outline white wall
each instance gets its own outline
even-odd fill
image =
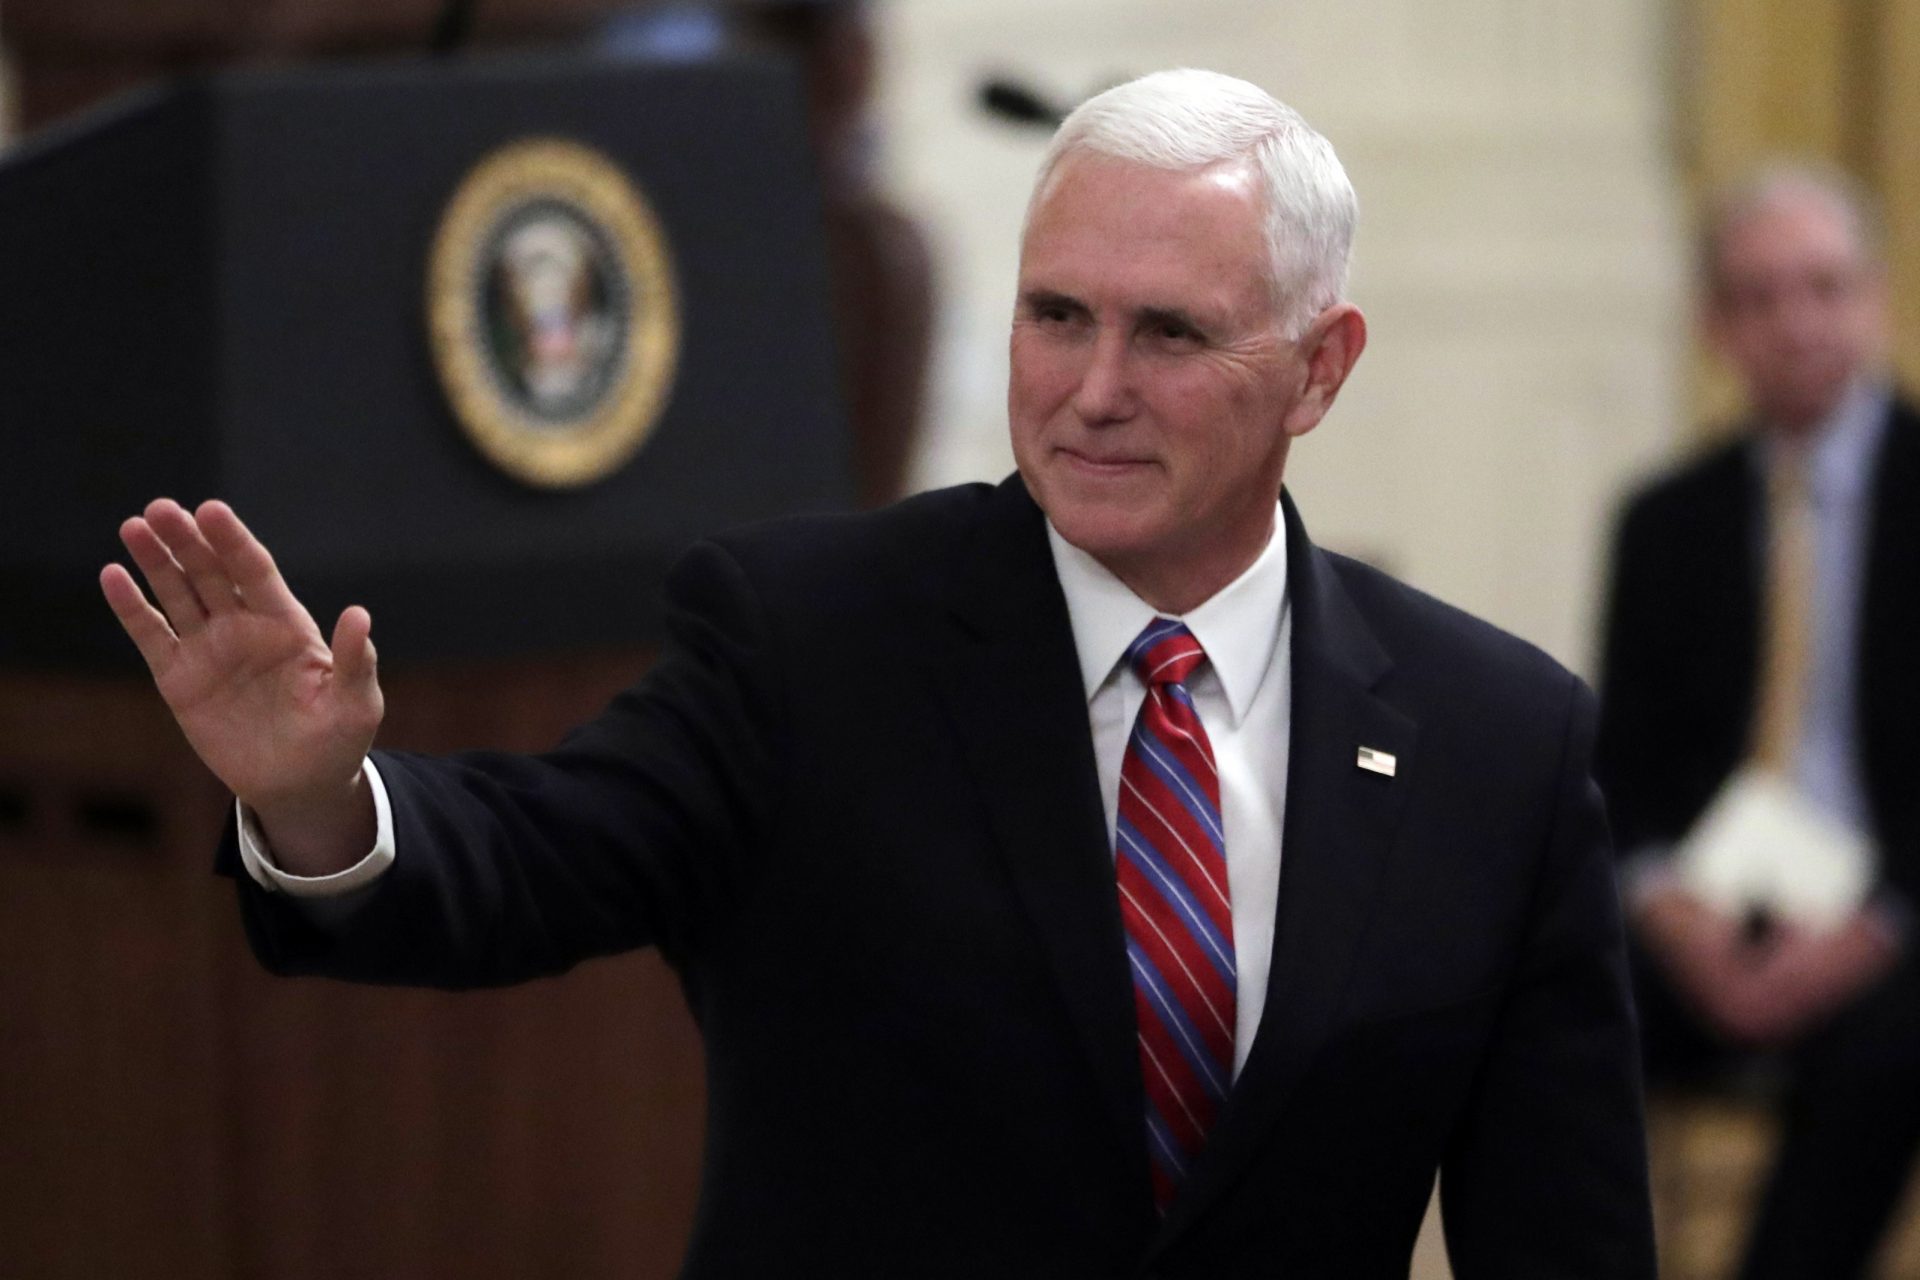
[[[1004,426],[1005,344],[1023,202],[1044,138],[988,120],[972,104],[978,79],[1003,68],[1074,97],[1131,74],[1171,65],[1202,65],[1251,78],[1298,108],[1336,144],[1359,192],[1362,214],[1352,293],[1370,319],[1373,342],[1333,414],[1293,455],[1289,481],[1318,541],[1374,559],[1418,584],[1524,635],[1589,674],[1590,632],[1610,507],[1626,478],[1657,461],[1677,434],[1685,351],[1683,233],[1664,147],[1666,8],[1657,0],[1192,0],[895,0],[879,10],[885,61],[882,101],[887,179],[931,228],[943,266],[941,336],[928,440],[917,478],[926,485],[1000,476],[1012,466]]]

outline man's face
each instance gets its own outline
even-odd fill
[[[1709,336],[1742,377],[1753,408],[1771,424],[1789,430],[1804,429],[1826,417],[1838,404],[1851,381],[1879,359],[1884,345],[1885,317],[1881,279],[1865,257],[1849,218],[1829,201],[1808,193],[1780,197],[1728,227],[1719,246],[1718,274],[1708,316]]]
[[[1026,485],[1059,531],[1160,608],[1184,610],[1226,584],[1256,557],[1271,533],[1288,444],[1287,418],[1304,385],[1306,363],[1279,331],[1270,283],[1271,271],[1255,180],[1243,164],[1174,173],[1085,154],[1067,158],[1032,216],[1023,245],[1011,350],[1009,413],[1014,454]]]

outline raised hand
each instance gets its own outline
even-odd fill
[[[367,611],[355,605],[341,613],[329,644],[308,612],[288,589],[270,555],[225,503],[209,500],[191,514],[172,500],[159,499],[121,525],[120,536],[153,593],[150,603],[124,566],[109,564],[99,576],[107,601],[142,654],[160,691],[194,749],[213,772],[261,818],[281,866],[298,874],[323,874],[352,863],[372,844],[373,810],[360,767],[384,713]]]

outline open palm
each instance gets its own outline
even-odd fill
[[[223,502],[209,501],[191,513],[169,499],[158,499],[121,526],[121,537],[153,594],[151,603],[124,567],[110,564],[100,574],[105,597],[148,664],[160,692],[200,758],[235,794],[250,805],[297,806],[338,791],[354,777],[380,723],[383,705],[375,671],[369,616],[357,605],[340,615],[330,646],[307,611],[290,592],[268,552]]]

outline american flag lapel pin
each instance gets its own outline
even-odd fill
[[[1393,754],[1370,747],[1362,746],[1358,749],[1356,763],[1358,768],[1380,774],[1387,777],[1395,776],[1397,768],[1397,758]]]

